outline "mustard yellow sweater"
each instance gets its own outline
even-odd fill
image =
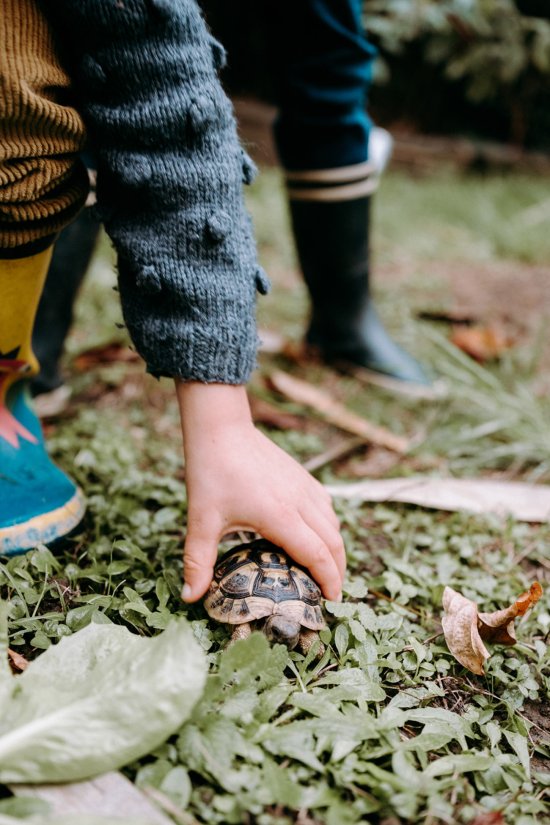
[[[80,209],[86,197],[88,184],[86,171],[77,156],[85,141],[85,127],[81,115],[65,102],[71,83],[57,56],[48,22],[34,0],[3,0],[0,22],[0,173],[0,255],[10,250],[17,254],[18,249],[27,245],[39,246],[51,243],[51,236],[65,226]]]

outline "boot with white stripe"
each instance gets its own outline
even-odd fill
[[[378,316],[371,297],[369,258],[369,219],[371,194],[377,187],[380,168],[371,161],[337,169],[292,171],[286,172],[286,177],[294,235],[303,275],[310,294],[312,307],[311,319],[306,339],[327,362],[358,367],[396,383],[395,389],[429,389],[434,385],[424,368],[392,339]]]

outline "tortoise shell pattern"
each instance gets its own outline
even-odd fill
[[[264,539],[259,540],[232,548],[217,563],[212,584],[206,596],[204,603],[208,613],[215,619],[232,624],[238,624],[266,617],[275,613],[282,613],[298,621],[304,626],[313,630],[323,629],[325,625],[320,606],[321,592],[306,570],[289,559],[282,550]]]

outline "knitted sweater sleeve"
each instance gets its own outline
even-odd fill
[[[98,159],[98,211],[118,253],[119,285],[125,320],[135,345],[152,373],[205,382],[246,383],[254,366],[257,340],[255,320],[256,290],[265,293],[269,284],[258,265],[250,221],[243,204],[242,183],[250,183],[255,167],[239,145],[232,108],[218,81],[217,71],[224,59],[223,49],[209,33],[194,0],[42,0],[74,79],[78,106],[88,126],[92,147]]]

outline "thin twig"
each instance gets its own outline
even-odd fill
[[[311,409],[319,416],[335,426],[361,438],[365,441],[383,446],[400,454],[407,452],[409,448],[409,441],[406,437],[393,433],[383,426],[375,424],[369,420],[353,412],[323,390],[280,370],[275,370],[270,374],[268,379],[271,386],[277,391],[293,401]]]
[[[450,799],[450,803],[453,808],[455,807],[459,790],[459,786],[457,785],[457,781],[459,774],[455,771],[452,778],[453,786]]]
[[[159,790],[147,785],[141,789],[147,797],[156,802],[158,806],[172,817],[180,825],[200,825],[200,823],[190,814],[180,808],[167,796]]]
[[[401,604],[395,599],[374,589],[368,588],[368,592],[377,598],[388,602],[396,605],[409,612],[414,614],[420,618],[423,618],[434,623],[436,620],[432,616],[428,616],[424,614],[420,611],[416,609],[406,605]]]
[[[315,472],[331,462],[344,457],[355,451],[358,448],[365,445],[365,440],[358,437],[357,438],[347,439],[342,441],[318,455],[312,457],[303,462],[302,465],[307,471],[311,473]]]
[[[443,630],[439,632],[434,634],[421,642],[422,644],[426,645],[430,643],[435,639],[442,635],[443,635]],[[407,645],[409,646],[403,647],[401,652],[410,652],[414,650],[413,646]]]
[[[529,556],[531,552],[536,545],[536,541],[531,541],[527,546],[522,553],[515,556],[512,561],[512,566],[518,566],[523,560]]]
[[[323,668],[316,674],[316,678],[319,678],[327,672],[331,670],[335,669],[339,667],[339,663],[335,662]]]
[[[443,681],[440,673],[438,675],[436,680],[444,694],[441,698],[445,709],[448,710],[448,704],[446,696],[446,692],[447,692],[443,684]]]

